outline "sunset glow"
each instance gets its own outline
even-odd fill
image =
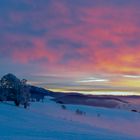
[[[61,91],[81,91],[85,92],[87,91],[91,92],[95,90],[109,90],[140,91],[140,17],[140,1],[138,0],[87,0],[41,0],[12,0],[10,1],[6,0],[4,1],[0,1],[0,30],[1,28],[0,36],[0,64],[1,68],[0,72],[1,76],[6,73],[12,72],[21,77],[26,77],[30,83],[54,90]]]

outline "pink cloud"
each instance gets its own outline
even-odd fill
[[[19,13],[12,12],[10,15],[13,22],[18,21],[18,26],[26,21],[30,22],[32,29],[36,31],[41,30],[47,31],[40,36],[34,37],[32,35],[22,36],[14,35],[10,36],[10,39],[6,38],[9,42],[13,42],[27,40],[33,43],[33,47],[27,48],[13,47],[13,51],[11,54],[12,58],[15,62],[24,63],[28,63],[32,61],[38,61],[36,60],[46,59],[47,61],[41,63],[40,65],[44,70],[48,66],[55,71],[55,70],[66,71],[72,70],[73,71],[97,72],[116,73],[140,73],[140,68],[139,64],[140,56],[140,47],[139,36],[140,38],[139,20],[138,16],[139,14],[139,10],[133,6],[129,5],[123,6],[116,6],[110,5],[90,7],[78,6],[73,6],[73,8],[64,1],[54,2],[52,0],[48,7],[47,5],[42,5],[38,7],[38,11],[35,7],[31,12],[17,12]],[[64,55],[69,51],[73,51],[82,56],[74,60],[73,58],[69,60],[66,64],[60,63],[65,59]],[[67,43],[64,43],[57,44],[58,48],[52,48],[49,43],[49,41],[57,40],[63,40]],[[73,47],[69,42],[79,43],[82,47]],[[132,43],[137,42],[139,43]]]

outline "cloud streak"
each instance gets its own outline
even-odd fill
[[[2,65],[8,61],[14,66],[24,65],[28,72],[28,66],[34,65],[41,73],[80,73],[86,73],[90,75],[103,74],[113,74],[136,75],[140,75],[140,40],[139,42],[140,34],[140,22],[139,18],[140,12],[139,8],[140,4],[137,0],[123,0],[125,1],[117,0],[104,2],[103,0],[88,1],[84,0],[77,0],[73,1],[67,0],[51,1],[53,0],[32,1],[22,0],[20,1],[14,0],[0,3],[1,11],[2,12],[0,20],[1,35],[0,44],[0,56],[3,61],[1,64]],[[29,74],[31,71],[29,68]],[[33,69],[31,73],[34,73]]]

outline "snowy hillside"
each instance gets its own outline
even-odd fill
[[[10,104],[0,103],[0,140],[140,140],[140,113],[114,109],[108,109],[102,108],[92,107],[77,105],[67,105],[63,106],[52,101],[48,98],[42,103],[32,103],[29,109],[25,109],[16,107]],[[83,113],[81,114],[76,113],[76,110],[79,110]]]

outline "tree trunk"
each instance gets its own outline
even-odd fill
[[[20,104],[20,102],[16,100],[14,102],[16,106],[19,106]]]
[[[24,103],[24,107],[26,110],[27,106],[27,103]]]

